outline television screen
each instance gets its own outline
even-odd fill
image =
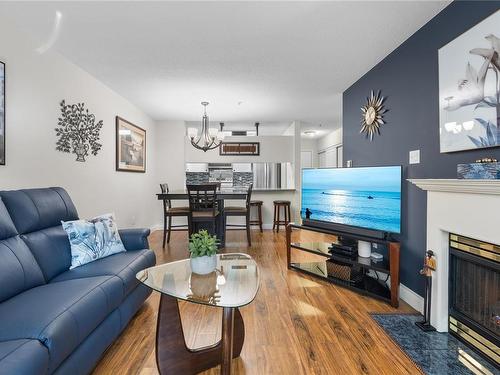
[[[308,210],[309,220],[327,222],[365,228],[383,232],[400,233],[401,209],[401,188],[402,170],[401,166],[391,166],[389,167],[338,168],[312,169],[303,169],[302,176],[302,203],[301,216],[306,219],[306,210]]]

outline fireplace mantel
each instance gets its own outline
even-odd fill
[[[434,191],[456,193],[489,194],[487,195],[500,195],[500,180],[462,179],[409,179],[407,180],[421,189],[428,191]]]
[[[494,244],[500,244],[500,232],[498,228],[500,214],[500,180],[438,179],[410,179],[408,181],[427,192],[427,248],[422,250],[422,257],[425,249],[433,250],[436,256],[437,266],[433,280],[431,322],[438,331],[443,332],[448,331],[448,280],[449,258],[449,235],[452,233]]]

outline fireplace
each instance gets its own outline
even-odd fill
[[[500,362],[500,246],[454,234],[449,234],[449,241],[449,332],[473,348],[498,366]]]

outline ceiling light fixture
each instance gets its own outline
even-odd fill
[[[188,128],[188,135],[191,141],[191,144],[196,148],[204,151],[205,152],[216,148],[220,146],[225,135],[223,131],[218,131],[218,129],[209,127],[209,119],[206,112],[206,107],[210,104],[207,102],[200,102],[204,107],[204,114],[202,118],[200,135],[198,135],[198,128]]]
[[[304,135],[311,137],[315,136],[316,135],[316,131],[312,130],[306,130],[308,131],[304,131]]]

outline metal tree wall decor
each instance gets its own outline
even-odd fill
[[[85,157],[89,155],[89,150],[95,157],[103,145],[99,143],[100,131],[103,125],[103,120],[96,122],[95,115],[90,113],[85,107],[84,103],[70,104],[66,104],[63,99],[60,104],[61,110],[61,116],[58,120],[58,125],[55,129],[58,139],[56,143],[56,150],[68,153],[73,153],[77,155],[76,161],[85,162]]]
[[[385,98],[381,96],[381,92],[379,90],[376,95],[372,89],[370,97],[367,98],[367,104],[361,107],[362,115],[362,122],[361,120],[362,127],[359,133],[366,133],[366,136],[370,138],[372,142],[374,134],[380,134],[380,126],[386,123],[384,122],[383,116],[388,110],[384,108],[384,104]]]

